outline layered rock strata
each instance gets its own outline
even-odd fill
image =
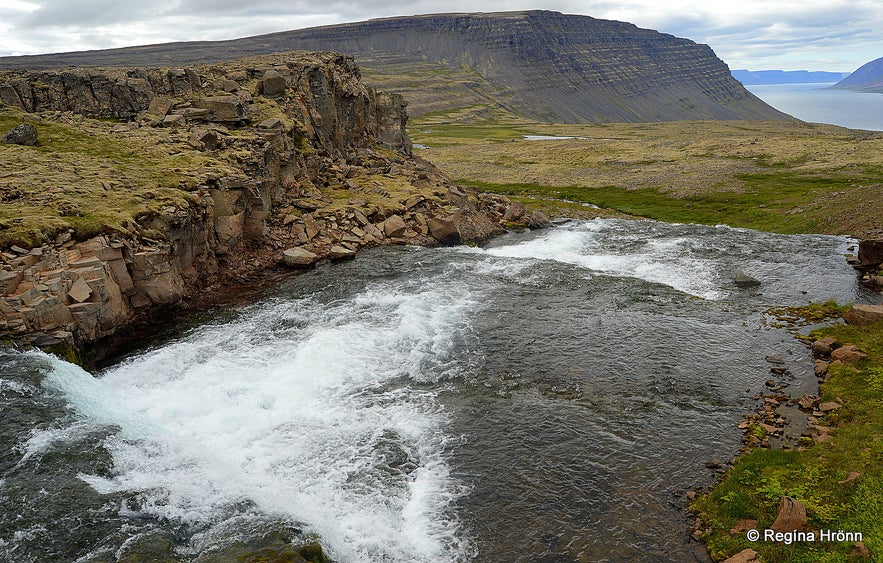
[[[175,169],[183,197],[157,211],[146,208],[120,224],[105,224],[100,235],[87,237],[74,226],[36,233],[38,244],[10,244],[0,252],[0,336],[44,346],[66,343],[79,347],[174,310],[218,285],[253,279],[282,264],[302,268],[318,261],[351,258],[359,248],[385,244],[447,244],[484,239],[497,232],[510,203],[502,197],[469,192],[453,183],[430,164],[412,156],[403,101],[365,87],[351,58],[330,53],[312,54],[299,53],[179,69],[68,70],[56,72],[19,72],[0,75],[0,96],[8,111],[30,112],[23,117],[40,125],[49,122],[87,129],[92,137],[114,139],[161,139],[176,157],[193,156],[187,169]],[[1,189],[14,193],[17,174],[12,171]],[[22,146],[6,150],[39,150]]]
[[[121,60],[164,60],[179,65],[229,58],[232,53],[257,55],[299,49],[328,49],[353,55],[380,88],[406,94],[412,102],[411,114],[480,107],[501,108],[540,121],[578,123],[658,121],[709,119],[790,119],[746,90],[708,46],[623,22],[538,10],[517,12],[440,14],[378,19],[369,21],[288,31],[227,41],[177,43],[75,53],[0,58],[0,68],[48,68],[75,65],[112,65]],[[176,81],[184,84],[188,77],[181,75]]]

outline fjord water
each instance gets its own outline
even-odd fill
[[[800,84],[784,84],[750,85],[745,87],[750,91],[770,105],[803,121],[830,124],[856,129],[883,131],[883,94],[829,89],[835,83],[802,83]]]
[[[383,248],[361,253],[356,260],[301,274],[255,305],[219,312],[197,326],[189,326],[93,376],[75,366],[41,353],[4,352],[0,361],[0,406],[3,414],[0,489],[0,560],[13,561],[223,560],[235,551],[315,537],[340,562],[672,561],[692,558],[682,494],[712,478],[705,462],[730,457],[740,446],[735,427],[771,375],[764,356],[781,355],[796,378],[790,384],[813,392],[812,366],[806,350],[763,315],[769,306],[830,299],[849,301],[878,299],[863,292],[843,258],[850,240],[824,236],[785,236],[719,227],[597,220],[501,237],[485,248]],[[731,282],[738,268],[764,281],[757,289],[737,289]]]

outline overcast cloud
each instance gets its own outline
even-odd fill
[[[545,0],[525,1],[491,0],[480,3],[481,11],[545,9],[600,18],[620,20],[710,45],[731,68],[850,71],[873,59],[883,57],[883,3],[879,0],[732,0],[725,2],[686,0]],[[475,3],[456,0],[418,0],[405,4],[379,0],[168,0],[161,2],[122,0],[0,0],[0,56],[96,49],[177,41],[230,39],[278,31],[382,17],[460,11],[476,11]]]

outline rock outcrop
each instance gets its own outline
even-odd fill
[[[97,181],[75,168],[71,188],[55,190],[80,211],[70,214],[48,198],[44,212],[54,220],[52,230],[25,229],[39,244],[8,244],[0,253],[0,335],[43,346],[65,343],[81,347],[178,308],[211,288],[257,278],[282,266],[307,267],[319,261],[351,258],[359,248],[383,244],[433,244],[483,240],[498,231],[509,202],[504,197],[463,191],[429,163],[413,157],[405,128],[407,116],[401,98],[376,92],[362,83],[352,59],[331,53],[299,53],[176,69],[73,70],[0,74],[0,94],[9,111],[41,126],[50,123],[66,132],[88,130],[90,138],[117,145],[132,139],[162,143],[179,179],[178,185],[131,193],[138,202],[130,220],[104,224],[97,236],[79,226],[93,218],[84,209],[97,203],[94,221],[102,220],[99,198],[124,187],[101,175],[97,196],[76,186]],[[22,173],[4,176],[3,191],[16,197],[26,189]],[[0,221],[0,237],[12,230],[22,222]],[[164,196],[176,203],[156,208],[149,201]],[[97,170],[114,170],[115,161],[99,159]],[[26,162],[30,153],[18,152],[9,154]],[[23,146],[4,150],[37,150]]]
[[[694,119],[789,119],[747,91],[708,46],[621,22],[547,11],[447,14],[389,18],[284,32],[223,42],[194,42],[53,55],[0,58],[0,68],[26,68],[113,64],[120,60],[162,60],[184,66],[200,61],[224,60],[235,54],[262,54],[299,49],[326,49],[354,55],[378,87],[403,94],[411,101],[410,110],[413,115],[448,109],[483,106],[491,111],[501,108],[536,120],[575,123],[660,121]],[[182,73],[174,77],[162,77],[163,82],[174,81],[174,87],[186,87],[195,78]],[[261,94],[272,96],[279,84],[275,76],[264,78]],[[408,69],[406,80],[402,79],[402,68]]]

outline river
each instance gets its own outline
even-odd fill
[[[789,383],[798,393],[816,390],[810,357],[804,348],[763,314],[770,306],[824,300],[879,301],[879,296],[864,291],[842,257],[853,241],[831,236],[785,236],[718,226],[675,225],[648,221],[593,220],[500,237],[486,247],[419,248],[395,247],[367,250],[350,262],[318,268],[283,283],[257,304],[214,311],[171,328],[153,342],[94,375],[45,353],[4,351],[0,360],[0,464],[0,558],[12,562],[81,561],[219,561],[238,550],[283,545],[293,538],[316,538],[338,562],[550,562],[691,560],[684,492],[713,479],[707,461],[730,458],[740,446],[737,424],[771,376],[764,356],[781,355],[796,378]],[[740,290],[731,283],[738,268],[762,280],[761,287]]]

